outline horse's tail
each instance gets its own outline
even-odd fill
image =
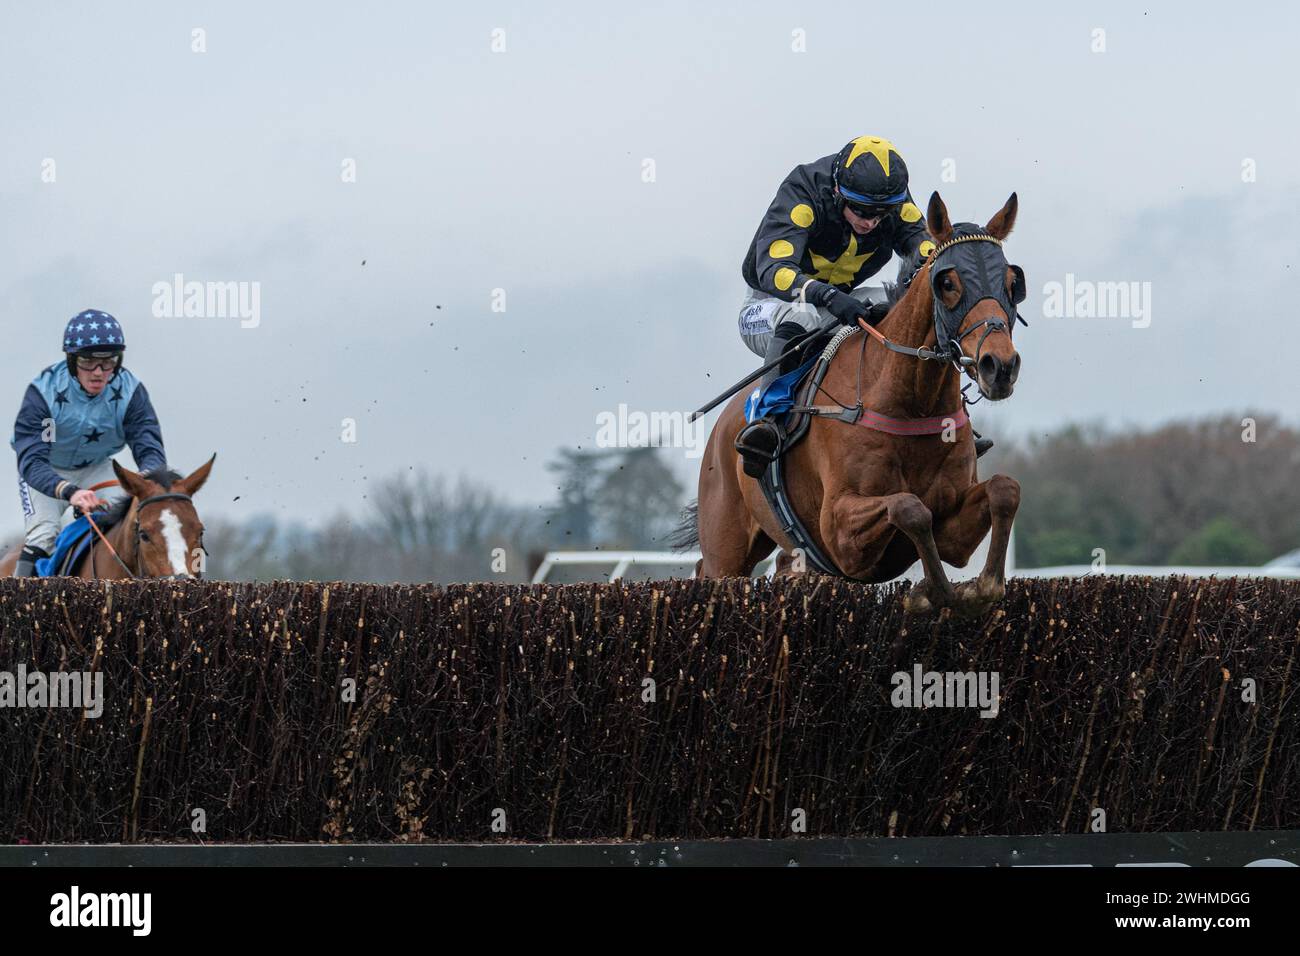
[[[681,552],[696,549],[699,545],[698,500],[692,502],[683,509],[679,523],[669,535],[667,541],[669,548],[676,552]]]

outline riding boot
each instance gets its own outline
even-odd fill
[[[41,549],[30,545],[24,547],[16,563],[12,576],[16,578],[36,577],[35,564],[38,559],[49,557],[48,553]]]
[[[742,458],[745,473],[756,479],[761,478],[768,465],[779,455],[784,438],[784,432],[779,422],[769,415],[747,424],[736,437],[735,446]],[[801,325],[787,321],[778,325],[766,350],[764,364],[773,362],[784,353],[791,340],[805,331]],[[760,380],[759,387],[761,395],[779,376],[793,369],[793,356],[765,372]]]
[[[975,439],[974,443],[976,452],[977,459],[983,455],[994,446],[994,442],[990,439],[983,438],[972,426],[972,433]]]

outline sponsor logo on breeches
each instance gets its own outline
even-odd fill
[[[25,517],[32,517],[35,513],[35,509],[31,497],[28,485],[25,480],[19,478],[19,485],[20,497]]]

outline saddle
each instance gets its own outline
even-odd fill
[[[38,577],[70,576],[75,574],[95,543],[96,537],[87,517],[83,514],[61,530],[55,543],[53,552],[50,557],[37,560],[35,568]],[[102,532],[107,532],[115,523],[110,517],[108,512],[98,512],[95,517],[96,523]]]

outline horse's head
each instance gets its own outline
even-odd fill
[[[114,460],[113,467],[121,487],[134,499],[126,512],[132,526],[122,529],[133,543],[135,572],[139,577],[201,578],[207,557],[203,545],[203,527],[191,498],[206,483],[216,455],[189,476],[181,478],[162,470],[141,474],[124,468]]]
[[[929,281],[934,295],[934,315],[939,351],[950,351],[976,382],[982,395],[997,401],[1011,396],[1021,366],[1011,338],[1017,316],[1016,305],[1026,297],[1024,270],[1007,262],[1000,245],[1014,227],[1018,202],[1014,193],[984,227],[971,223],[951,223],[945,204],[936,191],[928,202],[927,225],[937,246],[929,259]]]

